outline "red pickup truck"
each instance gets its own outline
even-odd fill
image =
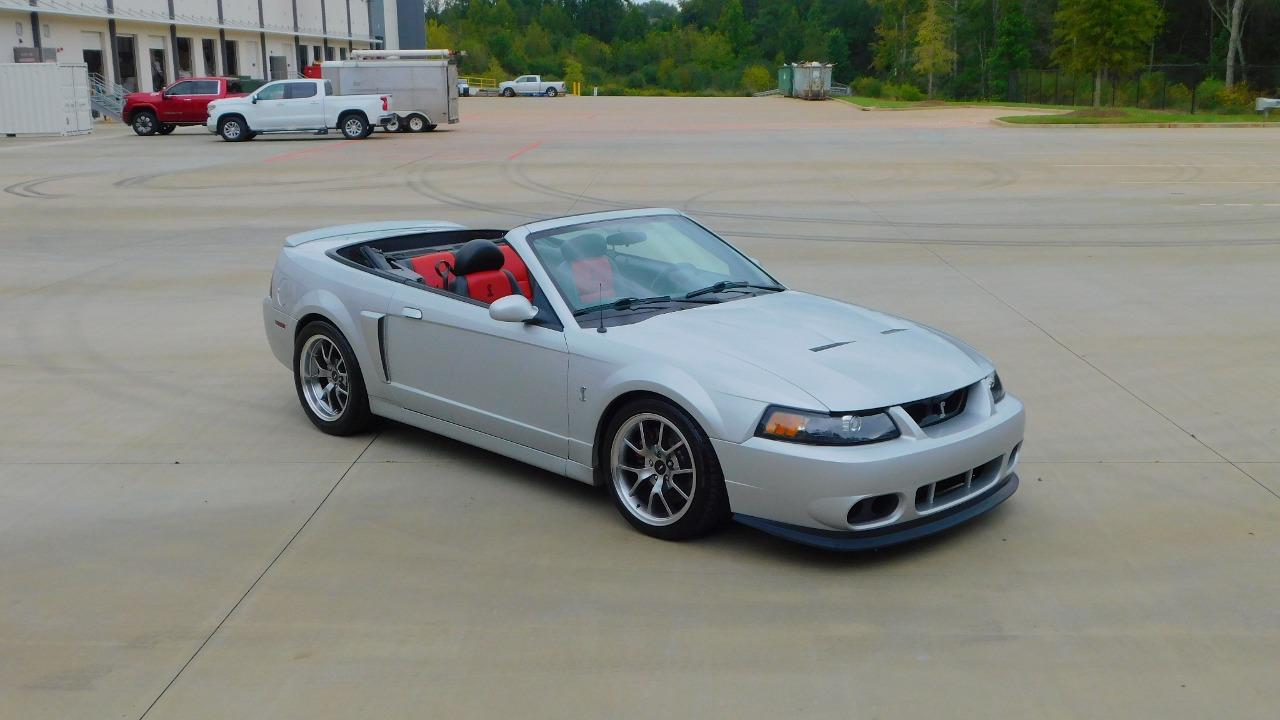
[[[242,86],[242,81],[234,78],[208,77],[182,79],[157,92],[137,92],[126,95],[122,116],[123,121],[130,124],[138,135],[145,136],[157,134],[166,135],[172,132],[177,126],[204,125],[207,119],[207,107],[210,102],[223,98],[238,97],[248,93]]]

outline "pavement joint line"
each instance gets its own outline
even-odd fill
[[[994,292],[987,288],[975,279],[948,261],[931,246],[924,246],[946,265],[980,289],[1021,317],[1055,343],[1169,423],[1238,471],[1280,502],[1280,495],[1246,471],[1237,463],[1229,459],[1196,435],[1191,432],[1129,388],[1057,338],[1045,328]]]
[[[139,716],[139,720],[143,720],[206,646],[265,576],[269,572],[316,515],[346,477],[381,434],[379,431],[374,433],[366,445],[351,463],[295,532],[240,597],[156,697]]]

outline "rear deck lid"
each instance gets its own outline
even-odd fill
[[[416,221],[382,221],[330,226],[291,235],[286,238],[284,243],[286,247],[294,247],[314,241],[346,236],[356,240],[369,240],[400,233],[423,232],[465,229],[460,225],[446,221],[428,220]]]

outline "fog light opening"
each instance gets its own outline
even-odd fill
[[[852,526],[866,525],[887,519],[895,513],[899,504],[899,497],[895,494],[885,494],[862,499],[854,504],[848,512],[847,521]]]

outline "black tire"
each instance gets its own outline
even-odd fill
[[[391,120],[383,125],[384,130],[388,132],[401,132],[405,130],[405,126],[398,115],[393,115]]]
[[[408,117],[405,124],[406,131],[415,133],[424,132],[430,124],[425,116],[418,114],[413,114]]]
[[[556,97],[558,94],[557,88],[551,87],[545,91],[545,95],[549,97]]]
[[[624,519],[641,533],[664,540],[677,541],[691,539],[713,531],[727,520],[730,513],[722,471],[708,437],[691,416],[673,403],[656,397],[635,400],[618,409],[611,418],[602,439],[598,460],[615,506]],[[641,487],[637,493],[624,497],[614,464],[614,449],[627,447],[618,436],[639,419],[659,417],[677,430],[685,442],[684,447],[670,441],[670,432],[663,441],[669,452],[652,468],[666,473],[664,490],[654,481],[639,481],[639,474],[621,475],[624,485],[634,483]],[[675,521],[663,525],[645,520],[631,507],[632,499],[646,492],[653,496],[664,495],[673,499],[678,497],[671,488],[671,479],[689,467],[693,467],[694,475],[687,505]],[[623,451],[636,457],[625,456],[628,463],[648,462],[629,449]]]
[[[154,113],[149,110],[143,110],[134,114],[131,120],[131,125],[136,134],[140,136],[150,136],[156,134],[160,127],[160,125]]]
[[[218,127],[218,133],[224,141],[231,142],[240,142],[249,139],[252,134],[249,130],[244,120],[238,116],[230,116],[219,120]]]
[[[320,430],[330,435],[345,436],[360,433],[369,427],[373,417],[370,411],[367,393],[359,365],[353,350],[342,334],[332,325],[325,321],[312,321],[302,328],[296,338],[293,356],[293,369],[296,391],[303,410],[310,421]],[[325,338],[332,344],[340,354],[345,372],[347,399],[340,413],[334,418],[321,417],[311,406],[303,383],[303,350],[309,350],[311,338]]]
[[[339,120],[339,128],[344,137],[350,140],[362,139],[367,137],[372,128],[362,114],[357,112],[353,112],[343,116]]]
[[[437,124],[428,124],[424,129],[425,132],[430,132],[434,131],[438,127]]]
[[[158,134],[163,135],[168,135],[175,131],[177,126],[174,124],[162,124],[158,130]]]
[[[511,88],[506,88],[502,90],[502,95],[509,98],[515,96],[515,91]]]

